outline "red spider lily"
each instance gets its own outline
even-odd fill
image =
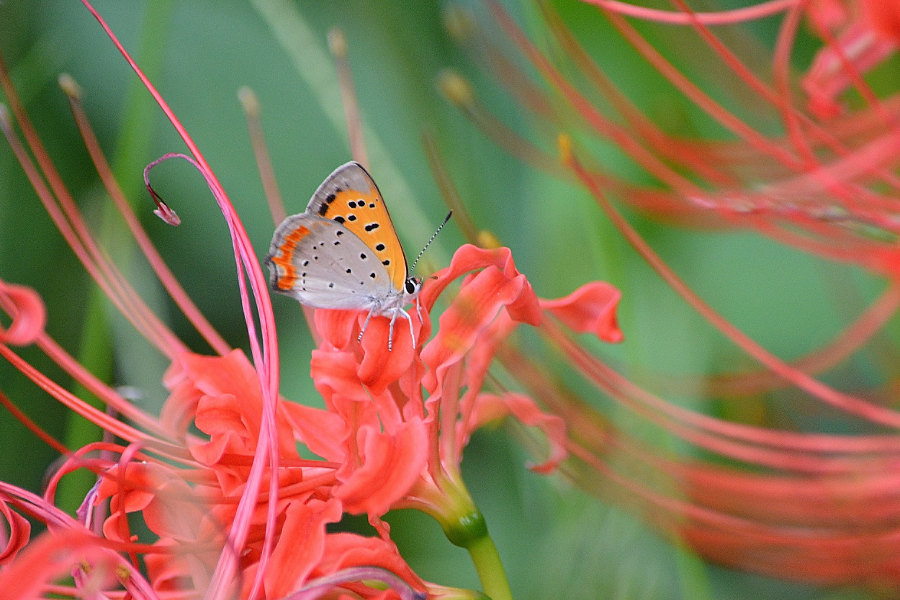
[[[33,164],[4,113],[1,128],[51,216],[82,263],[127,318],[173,363],[166,380],[174,396],[161,420],[149,415],[94,377],[53,342],[43,330],[44,308],[34,292],[11,284],[0,285],[0,304],[13,320],[3,332],[0,353],[47,392],[128,444],[98,443],[71,452],[63,467],[53,476],[43,499],[5,485],[0,500],[11,531],[3,552],[7,566],[0,575],[4,590],[19,590],[15,596],[25,598],[58,588],[51,582],[71,570],[76,593],[89,596],[120,587],[136,597],[154,597],[163,592],[199,590],[213,598],[229,596],[241,580],[245,597],[282,597],[313,583],[321,592],[323,575],[328,586],[346,586],[362,595],[383,595],[360,581],[381,581],[410,599],[423,584],[405,564],[390,541],[347,534],[326,534],[325,525],[341,518],[341,503],[327,498],[332,465],[299,461],[291,430],[283,425],[284,409],[277,396],[278,360],[271,304],[255,253],[222,187],[169,108],[107,29],[192,151],[190,159],[206,179],[231,231],[253,362],[230,350],[194,307],[150,245],[109,172],[70,83],[66,83],[84,138],[108,189],[165,286],[220,357],[200,357],[192,355],[144,303],[98,245],[56,171],[19,102],[2,63],[0,77],[17,122],[38,164]],[[31,367],[12,350],[11,344],[34,343],[95,395],[145,431],[98,411]],[[67,472],[84,467],[99,475],[98,485],[80,512],[82,525],[52,508],[56,484]],[[293,547],[298,537],[288,537],[280,549],[277,543],[285,526],[309,542],[303,560],[291,559],[292,569],[284,569],[285,544]],[[29,531],[24,520],[10,507],[29,513],[51,526],[42,539],[26,546]],[[150,543],[138,543],[131,514],[140,514],[144,525],[153,535]],[[211,437],[206,443],[186,429],[190,422]],[[237,398],[242,407],[231,411],[237,422],[222,423]],[[174,212],[161,204],[159,215],[174,223]],[[90,531],[98,517],[103,520],[102,535]],[[53,560],[45,560],[49,546],[58,552]],[[109,516],[102,518],[108,498]],[[147,571],[139,571],[139,555]]]
[[[418,508],[437,518],[452,541],[488,561],[495,552],[481,517],[467,493],[459,473],[462,452],[475,428],[508,415],[547,434],[551,456],[535,470],[550,471],[565,457],[563,421],[542,413],[526,395],[513,392],[486,393],[483,385],[495,354],[518,323],[541,324],[548,314],[576,331],[591,333],[607,341],[621,340],[614,315],[619,293],[610,285],[588,284],[562,300],[540,301],[505,249],[460,248],[449,267],[435,275],[421,296],[422,313],[414,339],[427,340],[431,333],[430,317],[448,284],[462,277],[459,289],[441,313],[439,330],[432,340],[413,348],[410,338],[387,351],[387,319],[374,318],[360,344],[355,333],[364,315],[317,310],[315,320],[323,341],[312,357],[312,375],[328,406],[324,411],[286,401],[278,395],[278,347],[270,301],[254,250],[222,186],[181,124],[93,8],[85,2],[180,134],[191,155],[169,155],[190,161],[205,179],[229,227],[252,359],[228,346],[193,305],[147,239],[112,177],[70,82],[65,83],[86,145],[110,193],[165,288],[218,355],[192,354],[140,298],[94,238],[21,107],[2,62],[0,79],[25,142],[23,146],[6,115],[1,115],[3,132],[51,217],[84,266],[120,310],[172,364],[162,380],[171,393],[158,419],[94,377],[44,332],[44,307],[34,291],[0,281],[0,305],[13,321],[0,334],[0,354],[50,394],[118,439],[70,450],[35,427],[36,432],[67,456],[41,496],[0,483],[0,511],[10,530],[0,553],[0,589],[22,599],[52,592],[89,597],[178,597],[315,598],[329,592],[368,598],[461,597],[467,593],[426,583],[406,564],[380,517],[393,508]],[[35,344],[126,421],[93,408],[23,360],[12,346]],[[53,507],[59,479],[79,468],[96,473],[98,480],[74,519]],[[328,531],[346,513],[366,513],[379,535],[374,537]],[[48,531],[33,541],[22,512],[47,524]],[[159,216],[174,226],[179,219],[151,188]],[[489,583],[496,598],[510,597],[505,582]],[[301,459],[298,443],[322,458]],[[53,584],[69,573],[70,584]]]
[[[893,473],[900,448],[900,414],[879,399],[894,396],[893,389],[843,390],[819,379],[875,339],[900,306],[897,284],[897,166],[900,162],[900,106],[895,92],[874,89],[867,76],[877,65],[896,63],[898,3],[767,1],[729,11],[697,13],[681,0],[666,11],[610,0],[583,0],[597,8],[594,18],[612,26],[625,44],[604,43],[622,53],[627,46],[661,74],[661,83],[693,103],[698,114],[731,139],[671,135],[625,93],[585,45],[548,3],[540,4],[546,27],[532,39],[497,2],[487,2],[500,33],[457,24],[454,28],[479,60],[507,86],[508,92],[546,128],[562,132],[562,162],[496,119],[456,74],[445,73],[440,87],[487,135],[527,163],[580,183],[626,240],[679,296],[762,368],[702,378],[638,371],[634,381],[550,324],[544,330],[596,389],[661,434],[668,433],[696,451],[686,455],[647,442],[520,365],[534,398],[567,421],[566,447],[574,459],[563,466],[583,488],[626,505],[665,531],[681,536],[703,555],[724,564],[786,578],[829,583],[867,582],[897,590],[898,482]],[[754,230],[777,241],[834,262],[849,263],[885,280],[882,293],[829,343],[792,362],[781,359],[719,313],[684,282],[618,210],[616,200],[666,224]],[[799,397],[829,406],[850,423],[864,423],[864,432],[853,436],[731,421],[685,408],[668,397],[697,395],[730,406],[787,388]],[[652,179],[652,185],[634,183],[585,151],[597,139],[617,148]],[[794,45],[806,21],[823,41],[803,78],[793,76]],[[761,53],[758,39],[743,47],[740,26],[759,19],[777,22],[777,35],[770,54]],[[500,355],[507,364],[528,365],[528,357],[508,346]],[[523,56],[550,91],[549,95],[517,66]],[[691,77],[729,83],[708,91]],[[510,58],[503,42],[509,41],[522,57]],[[737,99],[733,111],[722,98]]]
[[[365,315],[340,311],[316,311],[316,322],[325,341],[313,354],[312,375],[327,404],[327,411],[316,411],[329,420],[327,446],[310,446],[322,457],[343,465],[336,474],[341,483],[336,493],[350,510],[377,517],[392,507],[416,507],[434,515],[447,530],[469,515],[453,512],[472,508],[453,504],[466,494],[457,468],[471,433],[486,422],[511,414],[524,423],[542,428],[551,443],[551,457],[538,470],[550,470],[565,456],[561,444],[564,425],[558,418],[542,414],[526,396],[511,392],[499,396],[481,391],[494,353],[518,323],[541,324],[544,309],[580,331],[592,330],[601,338],[617,342],[620,338],[614,314],[619,292],[610,286],[591,285],[563,300],[542,303],[514,265],[507,249],[487,250],[465,245],[456,253],[450,266],[434,275],[422,292],[423,319],[416,336],[426,340],[430,335],[430,314],[439,296],[453,280],[467,274],[459,292],[441,315],[438,333],[419,350],[411,348],[409,338],[387,351],[387,319],[373,321],[359,345],[355,335]],[[318,419],[307,418],[304,423],[318,424]]]

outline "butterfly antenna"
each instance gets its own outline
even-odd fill
[[[414,271],[415,267],[425,252],[440,232],[450,219],[453,213],[452,209],[447,215],[443,221],[430,238],[419,253],[413,262],[409,270],[410,272]]]

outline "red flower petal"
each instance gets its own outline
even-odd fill
[[[400,555],[395,545],[380,538],[369,538],[350,533],[337,533],[327,536],[325,553],[319,567],[322,574],[334,573],[346,568],[356,566],[370,566],[379,567],[391,572],[400,577],[413,587],[419,589],[424,589],[424,583],[411,569]]]
[[[456,250],[449,266],[435,274],[434,279],[427,282],[420,295],[423,305],[430,311],[437,298],[450,283],[460,276],[481,269],[492,267],[496,268],[509,280],[521,278],[530,293],[530,285],[515,268],[511,252],[508,248],[485,249],[467,244]],[[507,309],[513,319],[535,325],[539,324],[541,317],[538,308],[533,301],[533,293],[522,295],[513,303]]]
[[[322,337],[323,341],[338,349],[348,349],[351,342],[356,342],[355,328],[358,320],[359,311],[316,309],[313,316],[316,329]]]
[[[621,342],[624,337],[617,324],[616,311],[621,294],[617,288],[607,282],[592,282],[582,286],[566,297],[555,300],[541,300],[541,307],[550,312],[570,328],[580,333],[592,333],[602,340],[611,343]]]
[[[456,254],[448,271],[455,272],[457,261],[468,266],[488,264],[486,268],[467,278],[456,297],[441,317],[438,333],[422,352],[422,360],[432,368],[424,377],[424,386],[432,393],[436,391],[438,381],[443,375],[442,371],[449,364],[462,360],[486,331],[501,309],[505,309],[513,320],[539,324],[541,319],[540,304],[526,278],[514,270],[508,250],[500,252],[496,250],[486,251],[470,246],[463,246]],[[445,284],[444,275],[439,275],[439,282]]]
[[[346,450],[344,442],[348,434],[346,424],[340,415],[330,411],[290,402],[285,402],[284,408],[294,430],[306,445],[310,451],[327,460],[339,462],[346,458]]]
[[[324,552],[326,536],[326,524],[337,522],[341,519],[342,509],[340,503],[334,500],[325,501],[311,500],[307,503],[291,502],[285,510],[285,518],[278,541],[270,558],[264,581],[267,598],[281,598],[300,588],[320,561]]]
[[[365,311],[346,311],[317,309],[314,318],[316,329],[328,343],[322,347],[327,350],[329,344],[336,349],[350,352],[358,357],[356,375],[357,380],[375,393],[380,393],[400,378],[410,367],[415,357],[415,350],[410,332],[410,322],[400,315],[395,319],[393,337],[389,351],[388,339],[390,328],[390,319],[386,317],[371,317],[360,340],[359,333],[368,315]],[[411,314],[412,324],[412,332],[418,346],[423,327],[414,309]]]
[[[420,419],[411,419],[398,424],[394,431],[381,431],[378,423],[363,425],[358,428],[357,436],[361,465],[348,464],[338,472],[338,478],[344,480],[335,493],[344,503],[345,510],[352,513],[365,513],[378,516],[382,515],[410,489],[425,467],[428,454],[428,437],[425,424]]]
[[[224,356],[204,356],[188,353],[181,354],[167,376],[167,386],[176,382],[177,397],[170,400],[183,406],[189,405],[192,397],[198,397],[195,418],[195,425],[210,436],[209,444],[193,447],[192,452],[203,456],[206,460],[214,462],[225,452],[248,455],[255,453],[262,417],[262,400],[257,373],[245,355],[238,349]],[[289,458],[296,458],[297,454],[292,431],[280,406],[276,425],[279,430],[279,455]]]

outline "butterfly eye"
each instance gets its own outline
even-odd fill
[[[413,294],[417,292],[421,287],[421,280],[415,277],[411,277],[406,280],[405,285],[405,290],[407,294]]]

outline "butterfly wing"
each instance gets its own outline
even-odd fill
[[[403,290],[408,273],[406,258],[383,199],[372,177],[358,162],[348,162],[335,170],[318,188],[308,204],[307,213],[335,221],[353,233],[372,250],[383,265],[394,290]]]
[[[307,212],[288,217],[276,228],[266,262],[270,270],[270,284],[272,289],[293,297],[305,305],[321,308],[362,310],[372,308],[374,298],[384,297],[391,293],[391,282],[387,271],[378,256],[360,239],[352,231],[335,221]]]

